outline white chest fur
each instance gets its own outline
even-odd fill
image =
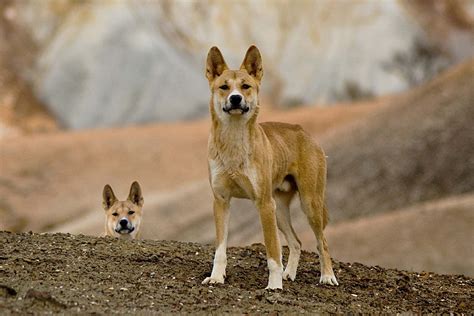
[[[210,159],[209,163],[210,179],[213,190],[225,196],[231,196],[241,198],[248,198],[252,199],[256,194],[259,186],[258,185],[259,177],[256,168],[251,165],[248,161],[244,161],[237,166],[233,163],[228,165],[224,162],[217,159]]]

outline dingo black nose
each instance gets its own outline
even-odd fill
[[[120,220],[119,224],[121,225],[119,226],[126,228],[128,224],[128,220],[126,219],[122,219],[123,220]]]
[[[232,106],[240,106],[240,104],[242,100],[242,96],[237,94],[235,94],[230,96],[229,100]]]

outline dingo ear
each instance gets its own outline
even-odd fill
[[[104,186],[103,193],[103,208],[107,211],[117,200],[117,199],[110,185],[108,184]]]
[[[220,76],[224,71],[228,69],[228,68],[225,61],[223,56],[219,49],[215,46],[214,46],[208,51],[206,70],[206,76],[209,82],[210,83]]]
[[[262,58],[260,53],[258,49],[255,45],[251,45],[248,49],[243,62],[240,68],[242,70],[246,70],[259,84],[263,76],[263,71]]]
[[[144,201],[142,195],[141,189],[139,183],[136,181],[134,181],[131,186],[128,198],[128,200],[137,205],[141,207],[142,206],[143,206]]]

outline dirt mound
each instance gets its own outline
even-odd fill
[[[200,244],[144,240],[132,241],[60,234],[16,234],[0,231],[0,242],[4,246],[0,254],[0,310],[1,314],[30,312],[93,313],[172,313],[177,312],[192,313],[201,312],[262,313],[277,312],[296,313],[300,312],[389,313],[413,312],[418,313],[473,313],[474,281],[469,277],[440,275],[426,272],[416,273],[336,262],[334,266],[340,282],[338,287],[318,285],[319,267],[316,254],[303,252],[296,282],[284,282],[284,291],[264,291],[267,275],[264,248],[260,245],[230,249],[226,285],[208,286],[201,285],[202,279],[210,273],[213,247]]]
[[[425,201],[474,191],[474,127],[473,123],[474,113],[474,60],[447,71],[429,83],[414,90],[342,130],[335,133],[323,141],[328,158],[328,196],[329,208],[333,219],[357,217],[401,208],[417,202]]]

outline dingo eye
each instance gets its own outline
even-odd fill
[[[133,215],[135,212],[131,210],[128,212],[128,215]]]
[[[111,214],[114,216],[118,216],[118,214],[119,213],[115,212]]]
[[[223,85],[219,87],[220,89],[224,90],[228,90],[229,88],[229,86],[227,85]]]
[[[243,84],[242,87],[242,89],[248,90],[247,89],[251,88],[251,86],[247,84]]]

